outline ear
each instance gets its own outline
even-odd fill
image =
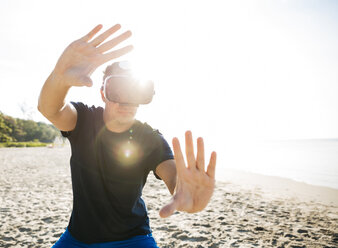
[[[104,103],[106,103],[107,100],[106,99],[103,92],[103,88],[101,86],[100,90],[101,98]]]

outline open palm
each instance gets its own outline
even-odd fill
[[[94,38],[95,35],[99,32],[103,25],[98,25],[86,35],[70,44],[65,50],[59,59],[55,67],[54,72],[63,76],[69,86],[92,86],[91,74],[101,65],[111,60],[119,57],[127,53],[133,49],[131,45],[111,51],[109,51],[131,36],[131,32],[127,31],[112,39],[107,41],[107,39],[121,28],[120,24],[116,24],[100,35]]]
[[[160,211],[160,217],[167,217],[172,215],[175,210],[191,213],[199,212],[205,208],[210,200],[214,191],[215,183],[216,152],[212,152],[209,164],[205,172],[204,143],[202,138],[197,138],[197,154],[195,158],[193,144],[192,133],[188,130],[185,135],[186,147],[186,155],[187,167],[181,149],[179,141],[176,137],[173,140],[173,146],[177,171],[177,182],[174,195],[170,203],[163,207]]]

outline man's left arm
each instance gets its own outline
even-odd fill
[[[156,169],[156,173],[165,183],[171,195],[173,195],[175,190],[177,179],[177,174],[175,161],[174,159],[170,159],[165,161],[164,161],[158,165]]]

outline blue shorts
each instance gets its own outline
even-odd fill
[[[62,234],[60,238],[52,247],[53,248],[109,248],[139,248],[143,247],[144,248],[159,248],[151,234],[145,235],[139,235],[131,238],[127,240],[100,243],[88,244],[83,243],[77,240],[73,237],[71,235],[67,228],[66,231]]]

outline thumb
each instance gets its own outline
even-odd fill
[[[177,200],[176,202],[173,198],[171,201],[171,202],[166,205],[160,210],[159,214],[161,218],[166,218],[172,215],[176,209],[177,205]]]
[[[81,84],[84,86],[90,87],[94,84],[93,83],[90,77],[86,76],[82,76],[80,80]]]
[[[62,75],[63,77],[65,82],[70,86],[75,86],[79,87],[80,86],[84,86],[91,87],[93,84],[91,77],[84,73],[79,73],[78,70],[74,69],[69,69]]]

